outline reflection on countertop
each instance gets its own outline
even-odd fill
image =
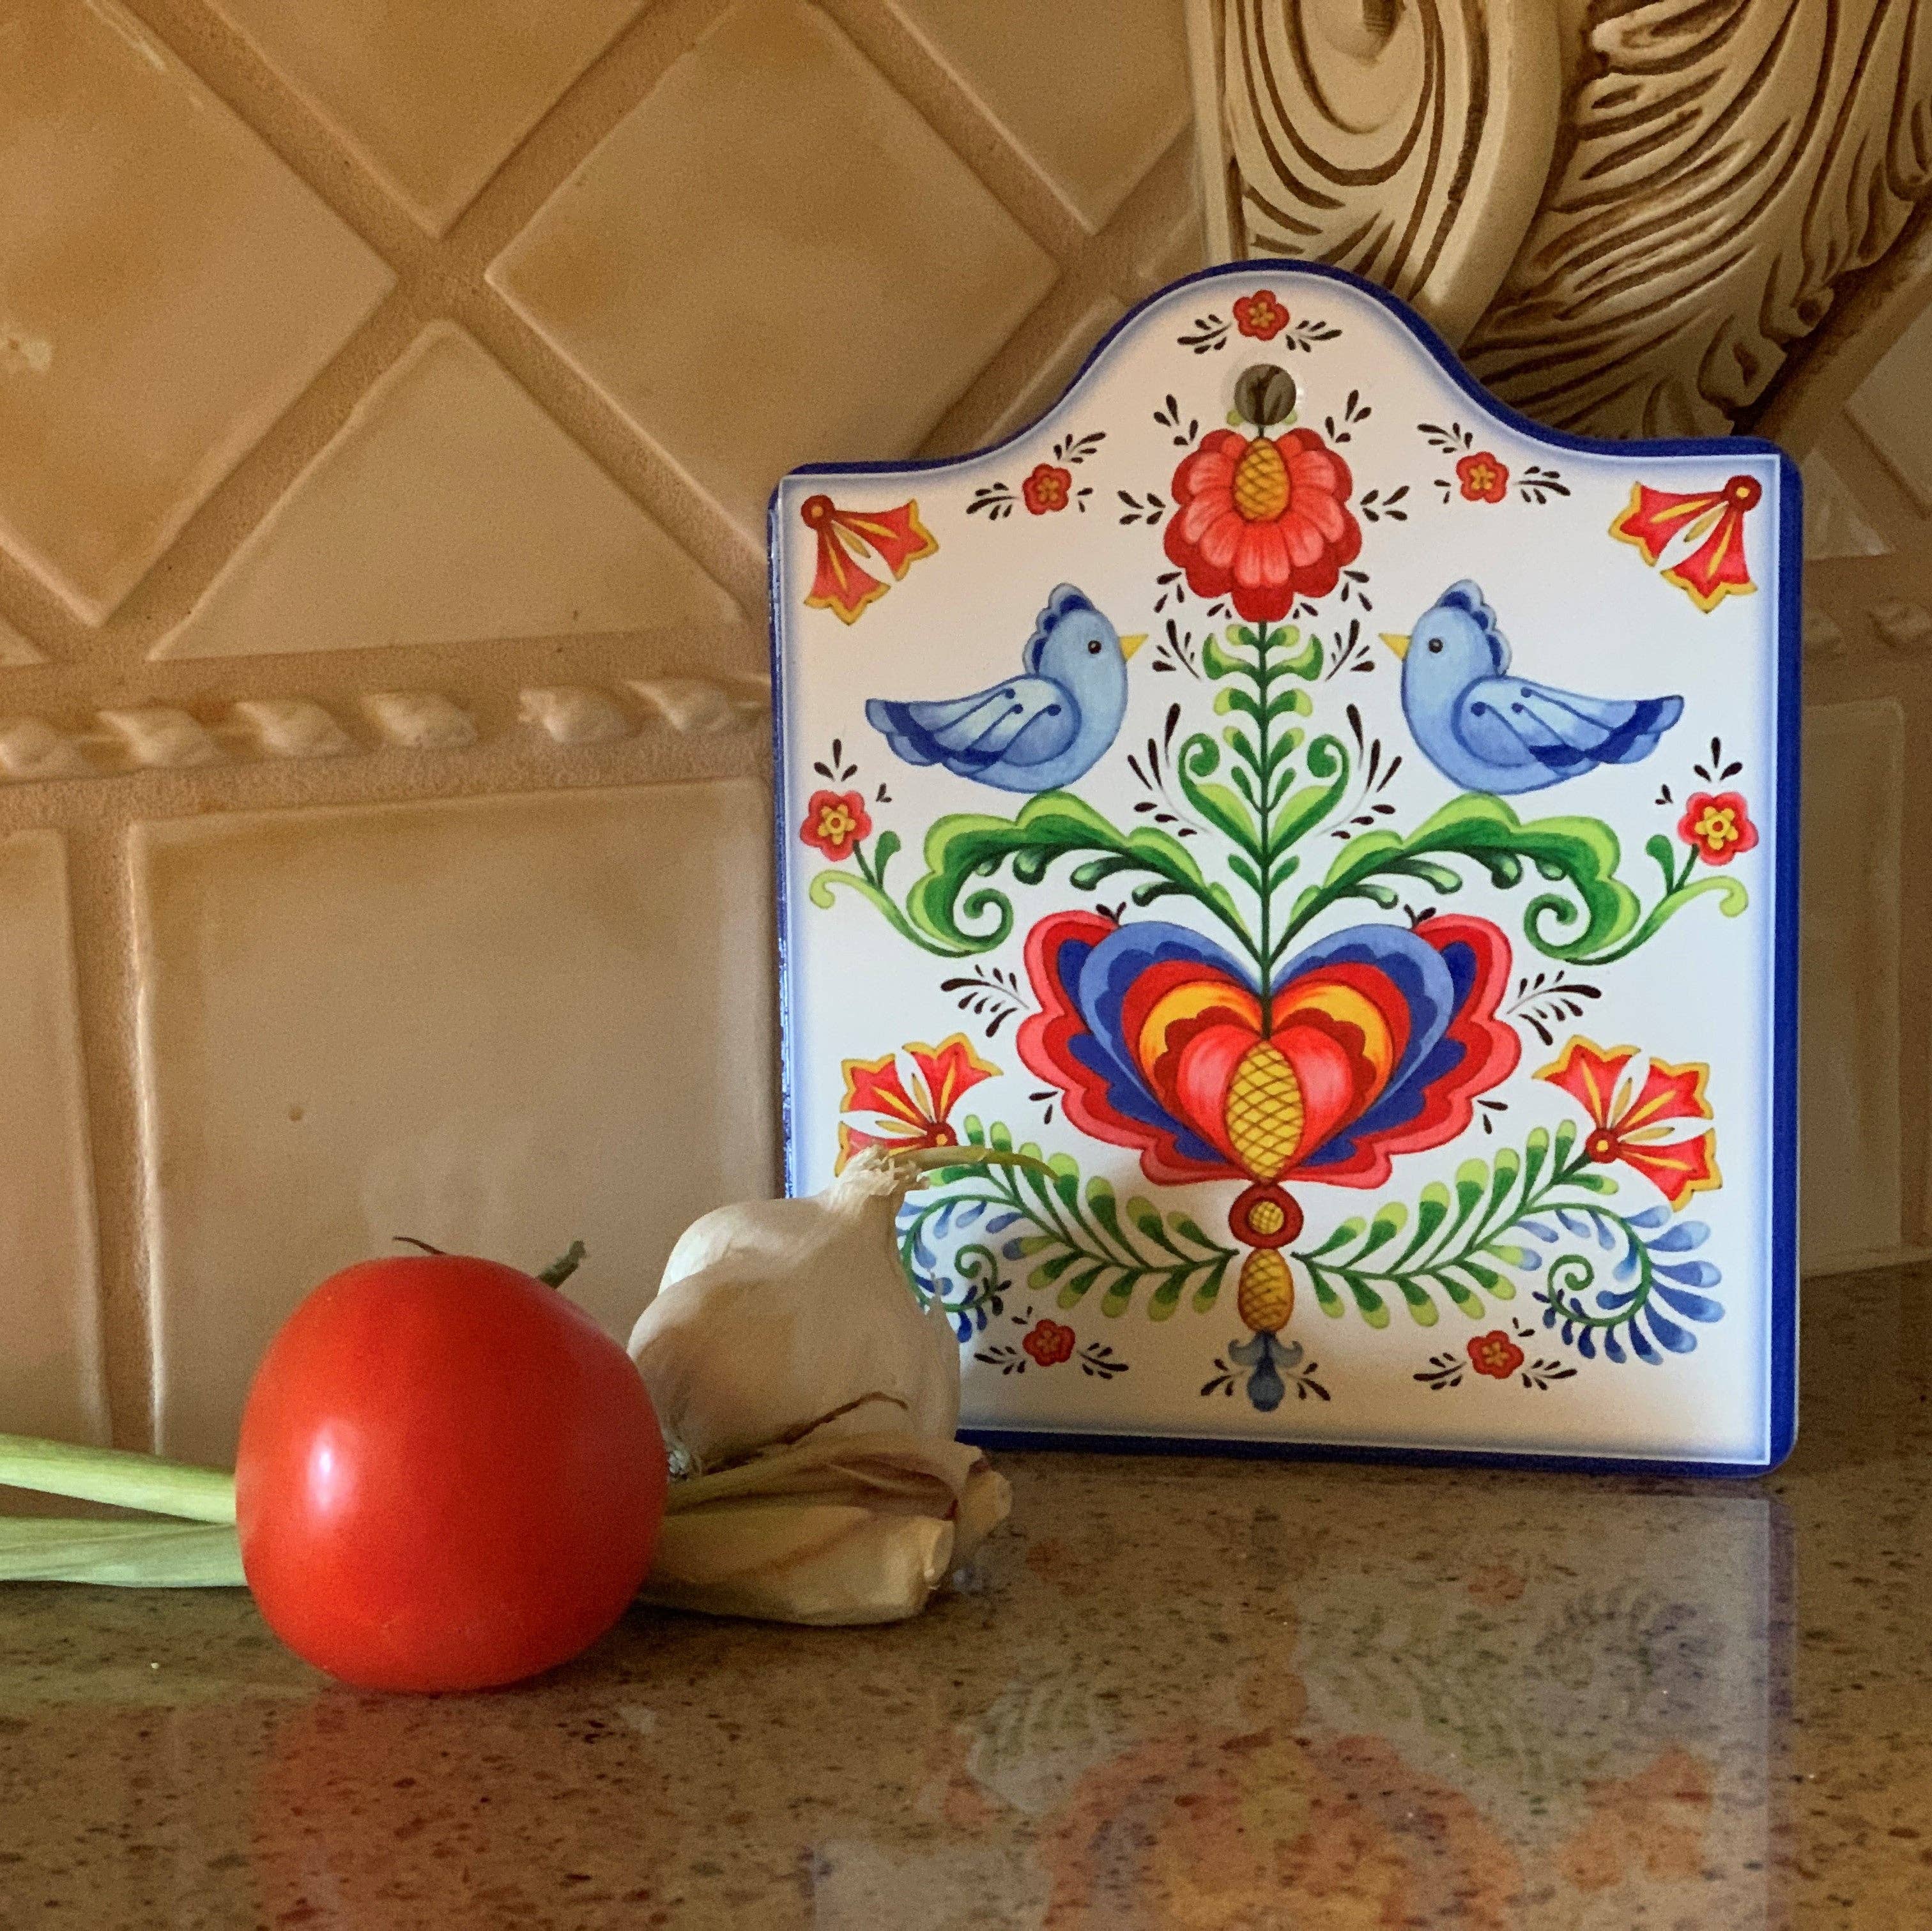
[[[428,1701],[363,1697],[332,1687],[278,1650],[238,1593],[143,1594],[20,1587],[0,1592],[0,1926],[117,1927],[733,1927],[733,1930],[1326,1931],[1391,1927],[1736,1931],[1932,1922],[1932,1667],[1923,1606],[1932,1587],[1932,1270],[1820,1282],[1808,1291],[1803,1441],[1777,1477],[1744,1485],[1066,1453],[1007,1457],[1017,1507],[956,1595],[915,1624],[879,1631],[804,1632],[638,1613],[583,1662],[524,1691]]]

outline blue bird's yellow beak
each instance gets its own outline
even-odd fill
[[[1400,659],[1406,658],[1411,641],[1410,634],[1382,633],[1382,640]]]
[[[1147,633],[1124,636],[1118,639],[1123,659],[1131,659],[1134,654],[1147,640]]]

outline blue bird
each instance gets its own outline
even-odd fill
[[[1022,673],[962,698],[930,700],[868,700],[865,715],[902,760],[919,766],[940,764],[957,775],[1010,791],[1035,793],[1070,784],[1091,768],[1114,740],[1124,717],[1127,695],[1126,661],[1145,640],[1144,634],[1122,637],[1080,589],[1064,583],[1053,590],[1024,649]]]
[[[1384,640],[1402,660],[1401,696],[1404,712],[1418,748],[1435,767],[1463,789],[1493,793],[1521,793],[1555,784],[1604,764],[1633,764],[1647,757],[1683,712],[1681,696],[1628,700],[1592,697],[1527,681],[1510,674],[1510,651],[1478,584],[1465,580],[1449,588],[1406,636],[1384,634]]]

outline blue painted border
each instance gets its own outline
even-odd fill
[[[806,465],[791,471],[772,491],[768,508],[781,1102],[787,1193],[796,1192],[789,937],[789,807],[786,796],[784,666],[778,616],[784,605],[779,499],[784,483],[795,479],[924,473],[954,469],[1016,444],[1066,398],[1122,332],[1180,288],[1224,280],[1324,280],[1341,283],[1380,304],[1421,346],[1470,403],[1526,439],[1553,449],[1618,457],[1746,454],[1775,460],[1779,478],[1775,733],[1778,793],[1772,951],[1772,1222],[1767,1457],[1761,1462],[1717,1462],[1364,1446],[1282,1440],[1106,1435],[1065,1431],[962,1429],[963,1438],[989,1446],[1123,1453],[1184,1453],[1238,1456],[1672,1476],[1750,1477],[1770,1473],[1788,1456],[1796,1440],[1798,1300],[1798,1114],[1802,497],[1798,465],[1776,444],[1760,438],[1737,436],[1622,441],[1576,436],[1538,424],[1483,388],[1431,325],[1388,292],[1346,271],[1318,262],[1269,259],[1211,266],[1155,292],[1120,317],[1095,345],[1058,398],[1000,442],[950,457]]]

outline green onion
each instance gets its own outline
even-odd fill
[[[230,1473],[165,1461],[148,1455],[0,1434],[0,1485],[100,1502],[178,1519],[232,1525],[236,1519],[234,1480]]]
[[[0,1581],[44,1580],[138,1587],[238,1586],[244,1583],[236,1533],[234,1482],[232,1474],[138,1454],[0,1433],[0,1486],[44,1492],[176,1519],[163,1522],[0,1517]]]
[[[178,1523],[29,1518],[0,1518],[0,1582],[43,1581],[150,1588],[243,1586],[244,1583],[238,1538],[233,1528]]]

